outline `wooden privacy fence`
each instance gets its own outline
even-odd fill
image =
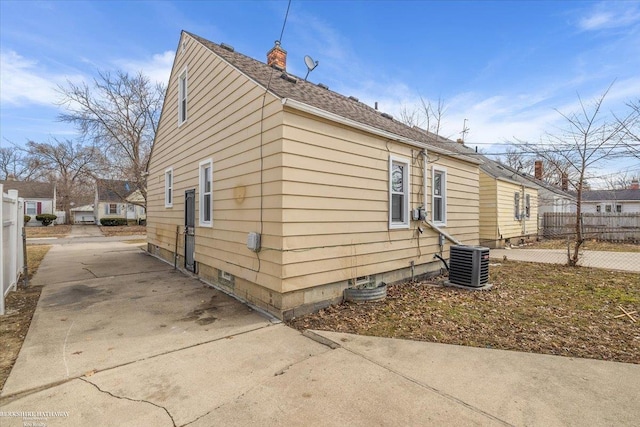
[[[640,213],[581,213],[581,223],[583,238],[614,242],[631,242],[636,243],[640,242]],[[539,220],[539,234],[545,238],[575,238],[576,213],[544,213]]]
[[[5,314],[5,297],[12,290],[17,289],[17,283],[23,268],[24,261],[23,252],[22,228],[24,224],[23,205],[23,199],[18,197],[18,191],[14,190],[9,190],[8,194],[4,193],[2,184],[0,184],[0,194],[2,194],[2,208],[0,212],[0,239],[1,243],[0,248],[0,315]]]

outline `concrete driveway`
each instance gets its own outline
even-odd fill
[[[18,360],[0,396],[0,423],[2,427],[31,425],[64,426],[109,425],[127,426],[326,425],[633,425],[640,417],[640,365],[625,364],[369,337],[318,331],[302,334],[263,315],[144,253],[137,244],[106,241],[99,243],[64,244],[52,247],[33,282],[44,285],[42,296]]]

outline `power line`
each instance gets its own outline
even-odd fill
[[[291,0],[289,0],[285,16],[281,32],[279,40],[279,42],[282,42],[283,35],[287,21],[289,11],[291,3]]]

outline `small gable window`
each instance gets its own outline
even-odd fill
[[[178,119],[178,124],[180,125],[184,123],[187,119],[187,98],[188,94],[187,85],[187,71],[186,69],[179,75],[178,100],[179,100],[178,111],[179,116]]]
[[[168,168],[165,172],[165,207],[172,207],[173,199],[173,168]]]
[[[403,159],[394,157],[390,157],[389,162],[389,228],[407,228],[409,225],[409,162]]]
[[[443,170],[433,168],[432,187],[432,216],[434,223],[442,224],[446,223],[446,172]]]
[[[201,226],[212,226],[212,220],[212,160],[209,159],[200,163],[199,180],[199,222]]]

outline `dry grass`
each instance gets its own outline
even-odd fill
[[[25,227],[26,233],[27,238],[52,237],[64,237],[70,234],[71,230],[71,225],[52,225],[54,226],[40,227]]]
[[[626,317],[616,318],[622,311],[617,307],[621,306],[628,311],[640,311],[640,275],[595,269],[531,263],[505,262],[490,268],[493,290],[477,292],[439,286],[437,281],[390,286],[386,301],[364,304],[344,303],[289,322],[291,326],[300,329],[315,329],[482,347],[634,363],[640,363],[640,326]]]
[[[146,235],[146,226],[134,225],[130,226],[100,226],[100,229],[104,236],[110,237],[113,236],[119,236],[142,235]]]
[[[0,389],[3,387],[17,357],[29,328],[33,314],[40,296],[42,288],[30,286],[26,289],[22,288],[8,294],[5,303],[6,313],[2,318],[2,322],[0,326]],[[42,245],[27,246],[29,279],[35,274],[42,260],[51,247]]]
[[[640,245],[627,243],[616,243],[593,240],[585,240],[582,246],[582,250],[602,251],[613,252],[640,252]],[[526,248],[539,249],[567,249],[567,241],[564,239],[557,239],[555,240],[545,240],[531,244],[531,245]],[[573,240],[571,243],[571,247],[573,247]]]

